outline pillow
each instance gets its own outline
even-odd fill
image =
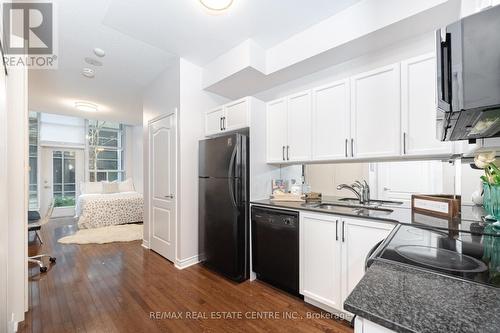
[[[128,178],[127,180],[121,182],[117,182],[118,186],[118,191],[121,192],[130,192],[135,191],[135,190],[132,178]]]
[[[102,186],[103,190],[102,193],[107,194],[115,193],[119,192],[119,187],[118,183],[114,182],[102,182]]]
[[[103,193],[103,186],[101,182],[83,182],[85,183],[81,183],[81,193],[84,194],[99,194]]]

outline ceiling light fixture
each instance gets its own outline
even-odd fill
[[[226,10],[233,4],[233,0],[199,0],[202,5],[207,9],[213,11],[222,11]]]
[[[100,48],[96,48],[98,47],[94,48],[94,50],[93,50],[95,55],[99,57],[104,57],[106,54],[104,50]]]
[[[85,57],[84,60],[86,63],[94,66],[102,66],[103,64],[102,62],[96,59],[89,57]]]
[[[90,102],[81,101],[77,101],[76,103],[75,101],[75,108],[81,111],[86,112],[97,112],[98,110],[98,105],[95,104]]]
[[[82,75],[88,78],[94,78],[95,76],[95,70],[91,68],[83,68],[82,71]]]

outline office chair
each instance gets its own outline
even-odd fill
[[[31,230],[35,232],[37,237],[41,244],[44,244],[39,233],[41,229],[42,225],[46,224],[50,219],[52,215],[54,207],[54,201],[52,200],[44,217],[36,222],[30,223],[28,225],[28,234]],[[48,257],[51,263],[56,263],[56,258],[46,254],[37,255],[28,257],[28,262],[34,263],[38,265],[41,273],[46,272],[47,268],[42,260],[44,257]]]

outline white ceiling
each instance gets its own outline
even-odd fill
[[[142,123],[142,92],[145,86],[180,56],[202,66],[247,39],[252,38],[263,47],[269,47],[359,1],[353,0],[234,0],[234,5],[225,14],[213,15],[206,12],[197,0],[53,0],[57,5],[59,49],[57,70],[31,70],[29,76],[29,98],[30,110],[112,120],[135,124]],[[79,74],[84,66],[88,66],[83,59],[93,55],[92,51],[95,46],[106,50],[106,56],[101,59],[105,66],[96,67],[96,78],[88,79]],[[90,100],[102,106],[102,112],[95,114],[79,112],[73,108],[74,100]]]

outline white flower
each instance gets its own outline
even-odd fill
[[[485,152],[477,153],[474,158],[475,165],[479,168],[483,169],[490,163],[495,161],[495,158],[496,152],[494,151],[490,152]]]

